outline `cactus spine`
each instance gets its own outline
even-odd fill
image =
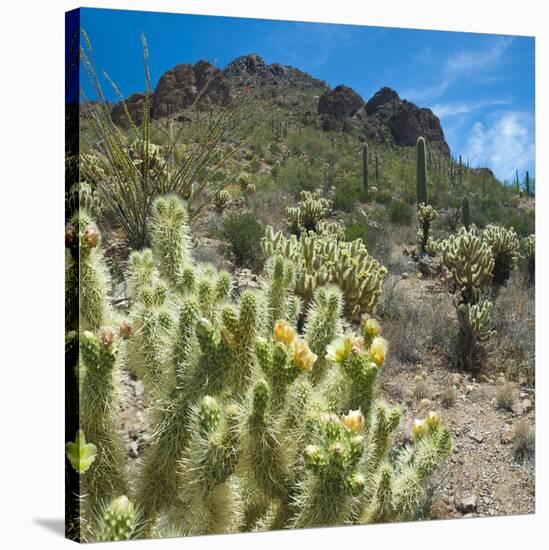
[[[424,137],[419,137],[416,146],[416,177],[417,199],[418,206],[420,203],[428,204],[427,195],[427,177],[426,154],[426,143]]]

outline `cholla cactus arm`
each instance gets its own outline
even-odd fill
[[[266,380],[261,379],[255,383],[252,391],[250,412],[244,428],[243,449],[243,460],[240,466],[246,477],[248,477],[249,491],[257,497],[261,502],[262,498],[286,500],[288,495],[288,474],[283,463],[282,443],[276,436],[272,419],[268,413],[270,394],[270,388]]]
[[[339,368],[339,380],[336,386],[336,390],[341,397],[344,409],[360,410],[369,423],[374,399],[375,384],[380,367],[385,363],[388,345],[385,339],[379,336],[374,337],[370,344],[366,345],[363,337],[349,332],[344,336],[334,341],[327,349],[327,358]]]
[[[96,531],[94,541],[101,542],[129,540],[138,536],[140,528],[139,515],[131,501],[124,495],[112,500],[98,515]]]
[[[377,402],[368,436],[368,445],[366,465],[366,472],[371,475],[377,470],[382,460],[386,457],[392,443],[392,435],[400,423],[401,415],[401,410],[397,407],[390,409],[382,402]]]
[[[511,271],[515,269],[520,255],[520,246],[517,234],[513,228],[509,229],[493,225],[488,225],[484,231],[483,238],[491,249],[494,260],[494,264],[492,272],[492,284],[496,289],[504,285],[510,277]]]
[[[334,525],[344,523],[351,512],[353,498],[359,496],[364,491],[365,479],[358,468],[363,455],[365,441],[361,431],[364,423],[355,423],[347,425],[335,415],[327,413],[320,413],[313,431],[310,444],[304,448],[304,461],[308,471],[300,486],[296,501],[297,512],[292,527],[309,527]]]
[[[278,320],[275,324],[273,331],[273,341],[262,338],[256,339],[255,348],[257,360],[270,384],[271,390],[271,395],[269,411],[273,415],[281,412],[286,402],[288,386],[294,382],[300,374],[310,372],[317,359],[317,355],[311,351],[306,341],[299,337],[291,324],[283,320]]]
[[[425,497],[425,492],[432,477],[440,467],[442,463],[449,455],[453,447],[453,440],[448,428],[441,426],[439,413],[430,412],[426,419],[414,422],[413,435],[414,443],[402,451],[396,465],[397,471],[394,484],[394,504],[396,515],[395,520],[406,520],[415,519]]]
[[[67,252],[66,281],[66,302],[69,306],[68,311],[75,319],[66,319],[69,325],[82,330],[97,330],[104,324],[111,321],[112,314],[109,308],[109,299],[110,279],[101,246],[101,234],[92,219],[82,211],[78,211],[72,219],[65,232],[65,244]],[[78,304],[78,312],[73,309],[69,304]]]
[[[121,442],[116,428],[115,415],[118,405],[119,374],[117,360],[120,344],[114,329],[104,326],[99,332],[98,336],[88,331],[82,333],[80,339],[80,350],[85,372],[81,392],[81,409],[80,416],[82,432],[97,446],[97,458],[93,461],[82,480],[84,493],[89,494],[90,506],[95,506],[100,499],[111,497],[127,492],[128,484],[124,467],[124,459]]]
[[[227,382],[228,386],[234,393],[235,397],[244,395],[247,390],[253,369],[256,363],[254,351],[254,342],[259,330],[260,318],[258,308],[258,298],[252,291],[246,290],[241,295],[238,307],[238,317],[231,307],[224,307],[221,312],[222,334],[231,353]]]
[[[132,252],[129,258],[129,267],[126,273],[126,278],[128,286],[128,295],[133,300],[139,300],[141,295],[141,291],[145,288],[154,286],[158,282],[159,276],[158,272],[154,264],[153,255],[151,249],[143,249],[145,250]]]
[[[179,313],[179,318],[177,331],[175,337],[173,355],[172,361],[175,375],[176,387],[183,388],[188,369],[192,363],[195,339],[195,329],[199,314],[197,304],[192,300],[186,300],[182,302]]]
[[[235,509],[234,502],[236,497],[229,479],[235,469],[239,456],[238,408],[233,404],[228,404],[224,411],[217,400],[206,395],[193,409],[191,416],[193,432],[189,446],[180,462],[180,470],[182,478],[182,504],[174,515],[175,522],[181,525],[182,531],[186,534],[205,534],[230,532],[235,530]]]
[[[190,254],[191,242],[187,223],[188,217],[186,208],[183,203],[178,197],[172,195],[165,197],[159,197],[154,203],[150,225],[150,229],[153,245],[153,253],[158,262],[161,275],[171,284],[175,286],[178,282],[183,269],[191,260]]]
[[[295,273],[293,263],[279,255],[275,255],[267,264],[266,269],[267,277],[265,283],[264,290],[267,314],[266,327],[267,331],[271,332],[274,326],[275,321],[280,320],[290,320],[295,318],[295,311],[293,311],[291,303],[293,299],[292,290],[295,284]]]
[[[170,348],[169,344],[174,322],[170,305],[167,299],[168,290],[165,284],[159,280],[154,286],[142,288],[140,295],[141,299],[133,305],[130,315],[130,321],[132,328],[132,334],[128,343],[128,363],[131,369],[142,378],[150,397],[154,398],[164,394],[173,382],[167,376],[167,354]]]
[[[329,362],[326,357],[326,348],[336,337],[341,330],[341,318],[343,307],[343,300],[341,291],[336,287],[320,287],[316,292],[308,309],[304,333],[306,339],[312,352],[318,356],[318,358],[312,370],[312,381],[316,385],[322,382],[329,366]]]

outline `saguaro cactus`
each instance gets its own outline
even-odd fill
[[[368,145],[364,144],[362,151],[362,170],[363,190],[365,198],[369,197],[368,196],[369,175],[368,170]]]
[[[417,201],[418,205],[422,203],[428,204],[427,197],[427,176],[426,153],[426,143],[424,137],[419,137],[417,141],[416,148],[417,157],[416,162],[416,175]]]
[[[464,196],[461,203],[461,209],[462,223],[466,230],[469,230],[470,224],[470,207],[469,200],[467,196]]]

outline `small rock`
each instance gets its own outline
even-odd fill
[[[407,279],[409,278],[409,274],[408,272],[404,272],[403,274],[402,272],[401,278],[403,279]]]
[[[521,403],[522,409],[523,407],[523,412],[524,414],[528,414],[532,409],[533,407],[532,403],[530,399],[524,399]]]
[[[136,458],[139,456],[138,443],[138,442],[134,440],[130,442],[129,447],[129,456],[132,458]]]
[[[483,442],[484,440],[484,436],[480,434],[474,433],[476,432],[471,432],[470,434],[469,432],[469,437],[479,444]]]
[[[475,495],[468,495],[461,498],[457,506],[458,509],[465,515],[474,513],[476,511],[477,503],[477,499]]]

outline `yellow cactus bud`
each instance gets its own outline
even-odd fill
[[[422,419],[414,419],[413,425],[412,428],[412,436],[414,440],[414,441],[419,439],[425,434],[427,427],[426,421]]]
[[[350,430],[356,433],[360,433],[363,431],[365,423],[365,419],[360,410],[350,410],[348,415],[342,415],[342,421],[345,426]]]
[[[384,338],[377,336],[373,340],[369,350],[371,359],[379,368],[383,365],[385,361],[388,348],[388,343]]]
[[[354,337],[353,333],[348,333],[343,337],[336,340],[327,347],[327,353],[326,358],[335,363],[341,363],[348,357],[350,353],[362,351],[364,344],[363,339]]]
[[[294,343],[297,335],[295,330],[287,321],[281,320],[277,320],[273,330],[273,334],[275,341],[283,343],[288,346],[292,346]]]
[[[426,419],[426,423],[429,428],[435,428],[440,426],[441,422],[440,414],[438,412],[434,411],[430,411],[427,416]]]
[[[297,368],[302,372],[308,372],[312,370],[312,368],[318,357],[318,356],[311,351],[308,345],[305,341],[300,340],[295,343],[294,350],[294,362]]]
[[[380,325],[376,319],[370,318],[365,321],[364,326],[364,332],[371,338],[373,338],[379,335],[381,331],[381,329]]]

